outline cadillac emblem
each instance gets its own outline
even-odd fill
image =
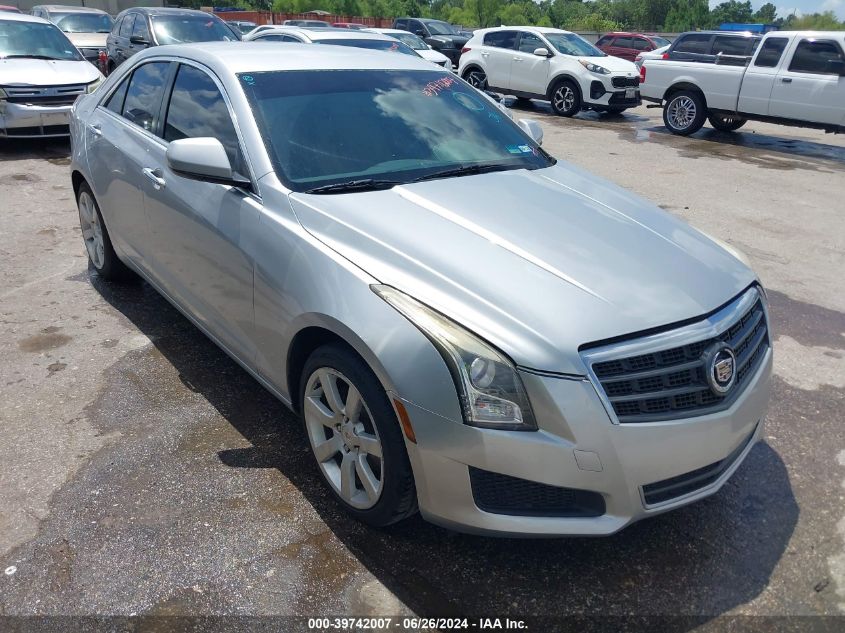
[[[736,357],[730,346],[723,342],[719,342],[707,349],[703,355],[704,367],[708,383],[714,394],[721,396],[725,395],[732,387],[736,380]]]

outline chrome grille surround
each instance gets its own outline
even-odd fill
[[[755,285],[714,313],[690,324],[654,334],[615,342],[597,347],[587,346],[581,353],[591,379],[612,421],[617,424],[629,424],[677,420],[719,412],[730,407],[762,364],[770,345],[767,311],[762,293]],[[710,346],[720,341],[728,343],[736,355],[736,382],[727,394],[719,395],[710,390],[705,373],[703,353]]]
[[[41,106],[72,105],[78,96],[85,94],[87,88],[87,84],[75,84],[71,85],[43,86],[2,86],[7,95],[7,102],[12,103]]]

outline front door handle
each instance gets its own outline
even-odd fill
[[[781,79],[782,83],[792,83],[792,79],[790,78],[783,78]]]
[[[518,62],[522,61],[522,59],[517,57],[512,58],[513,60],[514,61]]]
[[[101,124],[90,124],[88,127],[92,134],[96,136],[102,136]]]
[[[163,189],[166,185],[166,181],[162,176],[163,172],[160,168],[154,169],[148,168],[144,168],[142,171],[147,178],[152,181],[156,190]]]

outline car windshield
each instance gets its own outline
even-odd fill
[[[649,36],[655,45],[656,48],[658,48],[670,45],[670,41],[664,38],[656,36]]]
[[[280,179],[297,192],[331,185],[380,182],[394,185],[437,176],[440,172],[456,170],[472,173],[482,170],[535,169],[550,166],[554,161],[498,108],[497,104],[450,73],[421,70],[305,70],[238,74]]]
[[[247,34],[256,28],[257,28],[257,24],[250,22],[245,22],[229,22],[229,24],[239,30],[243,35]]]
[[[345,39],[347,38],[333,38],[329,39],[313,39],[314,43],[331,45],[335,45],[376,50],[381,50],[401,53],[418,57],[420,56],[402,42],[395,40]]]
[[[53,24],[23,21],[0,20],[0,58],[29,58],[59,60],[80,61],[84,59],[65,35]]]
[[[430,21],[425,23],[430,33],[434,35],[455,35],[459,34],[456,28],[448,23],[440,21]]]
[[[113,21],[110,15],[94,13],[60,13],[51,15],[52,21],[63,31],[69,33],[109,33],[113,26]]]
[[[185,15],[157,15],[152,18],[153,27],[158,43],[163,45],[193,42],[218,41],[237,41],[237,35],[220,20],[211,16]]]
[[[414,50],[428,50],[428,46],[421,38],[414,34],[406,32],[402,33],[386,33],[391,37],[395,38]]]
[[[606,54],[581,37],[573,33],[542,33],[556,50],[562,54],[576,56],[602,57],[607,55]]]

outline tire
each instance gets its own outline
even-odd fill
[[[576,114],[581,110],[582,105],[580,90],[574,82],[568,79],[564,79],[555,83],[550,91],[550,98],[552,110],[559,116],[570,117]]]
[[[304,366],[299,395],[299,402],[306,434],[319,471],[328,487],[346,511],[362,522],[379,527],[395,523],[415,513],[417,505],[414,481],[400,425],[384,390],[370,368],[353,352],[337,344],[331,344],[319,348],[311,354]],[[358,406],[349,418],[346,411],[353,388],[359,395]]]
[[[129,281],[137,278],[134,274],[118,257],[115,252],[107,229],[95,198],[88,184],[84,182],[79,187],[77,195],[77,203],[83,239],[89,261],[100,277],[108,281]]]
[[[468,83],[479,90],[483,91],[487,89],[487,82],[486,73],[478,67],[473,66],[464,71],[462,78]]]
[[[674,93],[669,97],[663,110],[663,118],[665,126],[674,134],[684,136],[690,135],[701,129],[707,117],[706,106],[703,98],[699,93],[691,91],[679,91]]]
[[[740,117],[725,116],[719,114],[711,113],[708,117],[708,121],[712,127],[720,131],[728,132],[732,132],[742,127],[748,120]]]

